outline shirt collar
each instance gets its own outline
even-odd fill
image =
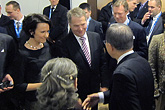
[[[118,58],[117,63],[118,64],[122,59],[128,55],[132,54],[133,53],[135,52],[132,50],[130,51],[125,53]]]
[[[84,39],[87,39],[87,35],[85,31],[85,34],[82,36],[86,38]],[[78,41],[80,37],[75,35],[74,33],[74,37],[75,36]]]
[[[161,12],[160,13],[153,17],[153,21],[154,21],[160,16]]]
[[[3,14],[0,14],[0,19],[2,15]]]
[[[129,13],[126,15],[126,21],[122,24],[128,25],[129,24],[129,20],[127,16]]]
[[[24,19],[24,15],[19,21],[15,20],[14,21],[15,23],[19,22],[22,23]]]

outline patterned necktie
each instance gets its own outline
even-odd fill
[[[145,35],[149,35],[152,24],[153,20],[153,19],[152,17],[147,27],[146,32],[147,34]]]
[[[17,30],[19,33],[20,23],[21,22],[17,22],[16,25]]]
[[[82,48],[82,49],[87,60],[89,65],[91,66],[91,58],[89,53],[88,48],[85,42],[85,39],[87,38],[83,37],[78,38],[81,40]]]

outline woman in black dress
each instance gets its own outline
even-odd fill
[[[19,105],[21,109],[29,110],[32,108],[31,107],[36,100],[36,89],[41,85],[40,78],[40,73],[41,69],[48,60],[52,58],[50,52],[49,44],[46,41],[46,40],[49,36],[49,32],[51,25],[50,21],[49,20],[46,16],[39,14],[31,14],[26,17],[23,22],[23,29],[29,38],[24,45],[20,50],[20,60],[22,57],[22,63],[21,65],[20,63],[18,68],[21,68],[21,72],[19,72],[19,77],[17,73],[17,76],[16,81],[15,90],[17,94],[19,93],[19,101]],[[17,96],[18,99],[18,95]]]

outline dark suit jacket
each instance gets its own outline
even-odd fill
[[[112,7],[111,9],[112,3],[111,1],[110,3],[109,3],[101,9],[101,11],[98,18],[98,21],[102,23],[103,30],[104,34],[105,34],[108,27],[109,21],[112,16],[113,16],[112,11]]]
[[[109,103],[109,109],[112,110],[152,110],[153,103],[154,97],[153,99],[154,90],[153,77],[151,69],[149,64],[146,60],[135,53],[133,53],[123,58],[119,63],[116,69],[113,74],[112,78],[112,82],[110,87],[110,91],[108,91],[104,92],[105,99],[105,103]]]
[[[66,7],[65,7],[60,4],[58,4],[55,10],[52,14],[51,19],[50,19],[52,23],[52,26],[50,30],[50,37],[54,40],[59,40],[66,36],[68,32],[68,24],[67,15],[67,11],[68,11]],[[43,14],[49,17],[50,7],[50,6],[46,7],[45,7],[43,11]]]
[[[0,26],[4,27],[10,20],[10,18],[9,17],[2,14],[1,18],[0,19]]]
[[[11,36],[8,36],[10,35],[0,33],[0,82],[1,82],[3,78],[6,74],[10,74],[11,70],[10,72],[10,67],[15,56],[16,52],[15,44],[14,41]]]
[[[144,4],[143,9],[142,7],[139,12],[139,9],[141,5],[142,4],[138,4],[137,7],[138,8],[134,8],[136,9],[132,12],[131,11],[131,16],[132,20],[140,24],[141,24],[141,21],[146,12],[148,12],[148,0],[145,5]]]
[[[153,35],[157,35],[163,33],[164,31],[164,25],[162,19],[162,17],[160,17],[157,22],[153,30],[150,38],[148,42],[148,46],[150,43]],[[151,19],[150,19],[148,20],[147,20],[143,26],[146,28],[144,29],[146,29]]]
[[[15,42],[17,46],[17,48],[23,47],[21,46],[29,39],[23,30],[20,32],[20,38],[17,38],[17,36],[14,25],[14,20],[9,21],[11,22],[7,22],[9,23],[5,26],[7,30],[7,33],[11,36],[12,36],[15,41]]]
[[[95,32],[99,34],[100,34],[101,40],[104,40],[103,35],[102,25],[101,22],[99,22],[93,19],[91,19],[89,23],[87,31]]]
[[[99,34],[92,32],[87,31],[87,34],[89,42],[91,55],[91,67],[90,67],[84,54],[77,40],[71,31],[62,41],[63,52],[63,56],[68,58],[70,59],[77,65],[78,69],[78,90],[79,96],[83,101],[89,94],[93,93],[98,92],[100,87],[100,82],[102,87],[109,87],[108,79],[109,79],[106,72],[107,69],[105,60],[102,42],[101,42]]]
[[[147,44],[145,31],[143,27],[137,23],[133,21],[130,20],[130,23],[128,25],[131,29],[132,30],[135,37],[134,41],[133,50],[137,52],[138,54],[147,59],[148,57],[148,49]]]
[[[7,34],[7,32],[6,28],[4,28],[0,26],[0,33],[2,33]]]

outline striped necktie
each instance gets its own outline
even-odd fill
[[[85,42],[85,39],[87,38],[83,37],[78,38],[81,40],[82,48],[84,54],[87,60],[89,65],[91,66],[91,58],[89,53],[88,48]]]

